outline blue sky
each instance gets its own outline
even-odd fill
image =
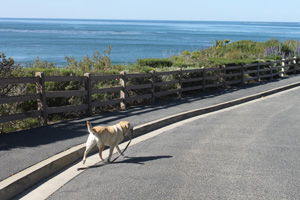
[[[5,0],[0,3],[1,7],[0,18],[40,18],[95,19],[125,19],[148,20],[182,20],[227,21],[266,21],[289,22],[300,22],[300,16],[299,12],[300,4],[300,0],[210,0],[104,0],[49,0],[45,1],[41,0]]]

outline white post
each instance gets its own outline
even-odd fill
[[[285,62],[285,58],[281,59],[283,60],[282,65],[281,72],[280,76],[283,77],[284,77],[284,73],[285,69],[284,70]]]
[[[120,104],[121,109],[126,109],[126,96],[127,98],[126,93],[126,73],[125,71],[121,71],[120,73],[122,76],[120,80],[120,83],[122,88],[120,92],[120,97],[123,101]]]
[[[293,70],[294,68],[294,74],[298,73],[297,72],[297,57],[294,57],[293,63],[294,65]]]

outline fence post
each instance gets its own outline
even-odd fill
[[[223,87],[226,88],[227,87],[226,80],[226,72],[227,74],[226,69],[226,65],[224,65],[223,68]]]
[[[178,86],[179,87],[177,87],[179,91],[178,92],[178,98],[181,98],[182,96],[182,69],[180,68],[177,70],[179,71],[178,76],[179,81]]]
[[[294,68],[294,74],[298,73],[297,72],[296,68],[297,70],[297,57],[294,57],[293,63],[294,65],[293,70]]]
[[[280,76],[283,77],[284,77],[285,68],[284,70],[285,64],[285,60],[283,57],[282,61],[282,65],[281,72]]]
[[[47,125],[47,107],[46,103],[45,86],[44,73],[42,72],[36,72],[35,76],[39,78],[38,82],[36,84],[36,91],[40,96],[39,100],[38,98],[37,100],[38,110],[40,110],[42,112],[40,118],[39,116],[40,124],[43,125]]]
[[[271,76],[271,80],[273,80],[273,65],[271,61],[270,70]]]
[[[241,66],[241,72],[242,78],[241,76],[242,80],[242,84],[245,84],[245,71],[243,63]]]
[[[203,81],[203,91],[207,90],[206,89],[206,71],[204,66],[202,69],[203,75],[202,73]]]
[[[257,82],[261,81],[260,80],[260,63],[258,61],[257,68]]]
[[[122,71],[119,73],[122,75],[120,79],[120,83],[122,88],[120,92],[120,98],[123,100],[120,104],[121,109],[126,109],[126,98],[127,100],[126,95],[126,72]]]
[[[93,115],[92,114],[92,90],[91,75],[90,73],[84,73],[84,75],[86,78],[85,89],[87,92],[86,100],[88,107],[86,111],[86,115],[89,116]]]
[[[151,71],[150,74],[151,72],[151,80],[152,90],[151,88],[152,96],[151,101],[154,105],[155,101],[155,71]]]

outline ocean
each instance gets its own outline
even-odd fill
[[[80,59],[87,55],[91,56],[97,50],[102,52],[112,45],[112,50],[110,56],[113,63],[125,64],[134,63],[140,58],[166,58],[186,50],[193,51],[206,48],[213,45],[216,40],[230,39],[231,42],[241,40],[265,41],[271,39],[277,39],[281,41],[288,40],[299,40],[300,36],[300,23],[264,22],[236,22],[214,21],[150,21],[128,20],[91,20],[69,19],[16,19],[0,18],[0,52],[4,52],[7,57],[11,57],[18,63],[33,62],[37,56],[41,59],[61,65],[66,64],[65,56],[74,57]]]

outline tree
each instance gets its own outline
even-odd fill
[[[16,76],[17,71],[21,68],[20,67],[19,65],[15,65],[15,61],[11,58],[9,56],[8,60],[7,58],[3,52],[0,52],[0,78],[7,78]]]
[[[11,57],[7,58],[3,52],[0,52],[0,79],[3,78],[10,78],[14,77],[19,76],[21,75],[21,71],[22,69],[20,65],[16,65],[14,60]],[[0,104],[0,115],[7,115],[16,113],[17,108],[18,110],[18,104],[20,103],[14,103],[12,104]],[[16,91],[16,86],[11,84],[9,85],[0,86],[0,97],[4,97],[9,96]],[[0,129],[0,133],[4,132],[4,129],[13,126],[14,123],[1,123]]]
[[[21,68],[19,64],[17,65],[15,65],[15,61],[11,58],[9,56],[8,60],[7,58],[3,52],[0,52],[0,78],[9,78],[19,76],[21,75]],[[7,96],[10,91],[13,87],[13,85],[9,85],[5,86],[0,86],[0,97],[2,97]]]

